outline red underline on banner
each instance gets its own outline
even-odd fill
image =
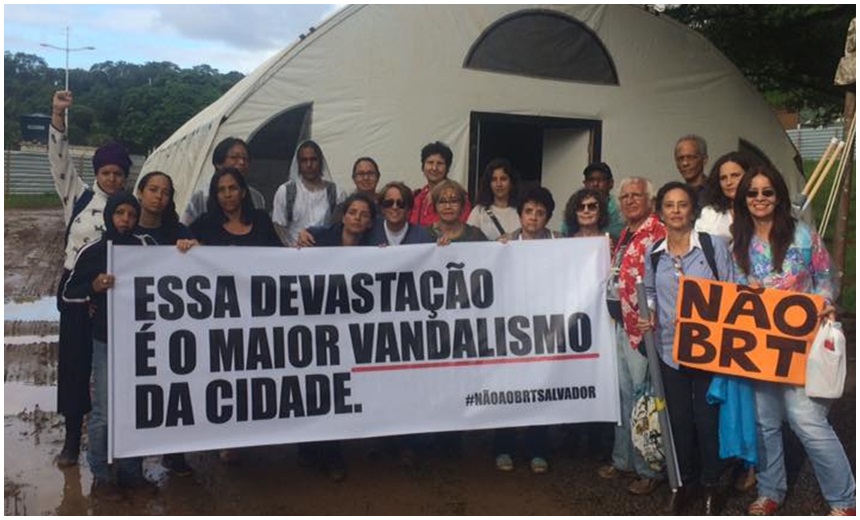
[[[387,371],[410,370],[455,367],[483,365],[529,363],[557,361],[574,360],[595,359],[599,357],[599,354],[570,354],[566,355],[548,356],[524,358],[489,359],[436,362],[390,365],[361,366],[352,368],[350,372],[364,372]]]

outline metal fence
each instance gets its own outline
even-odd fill
[[[843,129],[842,125],[831,125],[831,126],[815,128],[802,128],[787,130],[786,133],[799,151],[801,156],[805,160],[817,161],[822,156],[826,149],[832,138],[843,139]]]
[[[38,195],[56,192],[51,174],[47,152],[38,152],[10,151],[6,150],[4,154],[4,193],[20,195]],[[93,180],[92,153],[78,153],[72,152],[72,162],[86,184],[92,185]],[[144,161],[145,156],[131,156],[133,164],[131,170],[129,180],[133,181],[137,176]]]

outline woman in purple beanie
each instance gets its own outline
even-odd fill
[[[65,114],[73,101],[71,91],[58,91],[53,96],[51,125],[49,131],[48,152],[52,176],[63,206],[66,225],[64,270],[58,286],[58,291],[63,288],[74,265],[78,251],[87,244],[100,239],[104,230],[103,210],[109,197],[123,190],[132,162],[124,147],[114,141],[99,148],[92,158],[95,180],[92,188],[86,185],[73,165],[65,125]],[[83,417],[92,409],[89,392],[92,355],[92,334],[87,303],[65,303],[58,295],[57,303],[60,314],[57,411],[65,417],[66,432],[64,444],[56,463],[62,467],[76,465],[78,461]]]

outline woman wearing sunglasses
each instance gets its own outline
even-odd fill
[[[378,205],[384,218],[375,220],[374,224],[369,236],[369,243],[376,245],[399,245],[423,243],[431,243],[435,241],[425,229],[419,226],[409,225],[408,216],[413,204],[413,193],[404,183],[394,181],[385,185],[378,195]]]
[[[609,218],[607,201],[598,190],[583,188],[574,193],[567,202],[565,209],[564,218],[569,237],[589,237],[602,235],[609,223]]]
[[[687,183],[672,181],[659,188],[656,199],[656,207],[667,230],[667,238],[654,243],[646,253],[644,283],[651,313],[651,320],[639,319],[639,329],[643,332],[654,328],[655,345],[660,359],[660,369],[668,407],[682,485],[670,498],[665,513],[678,514],[689,497],[689,489],[695,478],[695,462],[698,457],[701,469],[698,478],[704,486],[704,515],[716,515],[720,513],[722,498],[720,483],[722,465],[719,454],[719,407],[708,403],[706,397],[712,378],[712,373],[677,365],[672,354],[676,324],[676,302],[682,276],[710,279],[733,280],[733,268],[727,243],[723,239],[694,231],[694,223],[697,210],[697,193]]]
[[[568,200],[564,209],[563,222],[560,230],[563,235],[569,237],[598,237],[606,234],[611,235],[609,200],[604,192],[592,187],[585,187],[573,193]],[[602,444],[609,438],[611,443],[611,429],[607,432],[605,423],[578,423],[569,426],[569,430],[574,434],[577,443],[585,453],[603,450]],[[611,173],[607,173],[610,168],[603,163],[595,163],[586,168],[586,185],[602,185],[611,190]]]
[[[378,194],[377,201],[382,217],[375,219],[373,226],[369,234],[368,243],[372,245],[389,246],[430,243],[435,241],[424,227],[409,224],[408,217],[413,204],[413,191],[403,183],[398,181],[393,181],[386,184]],[[394,437],[390,439],[401,466],[412,469],[416,463],[420,446],[423,438],[417,435],[404,435]]]
[[[738,185],[738,195],[734,202],[735,219],[732,228],[736,283],[821,295],[828,303],[819,315],[835,319],[835,310],[832,304],[836,297],[831,258],[815,230],[792,216],[788,189],[781,175],[767,165],[757,165],[748,169]],[[832,400],[812,399],[806,395],[804,387],[770,382],[754,381],[755,390],[759,460],[757,468],[758,497],[748,508],[748,515],[774,515],[785,498],[787,487],[783,447],[782,425],[785,420],[800,440],[810,460],[823,495],[831,508],[830,516],[855,515],[855,481],[848,458],[827,417]]]

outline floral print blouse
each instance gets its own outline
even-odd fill
[[[787,251],[782,267],[782,272],[776,272],[772,265],[772,253],[770,245],[753,236],[749,246],[750,266],[751,273],[744,273],[735,262],[736,283],[748,285],[754,283],[764,287],[820,295],[832,304],[838,295],[833,277],[832,260],[818,233],[802,221],[797,221],[793,240]]]

